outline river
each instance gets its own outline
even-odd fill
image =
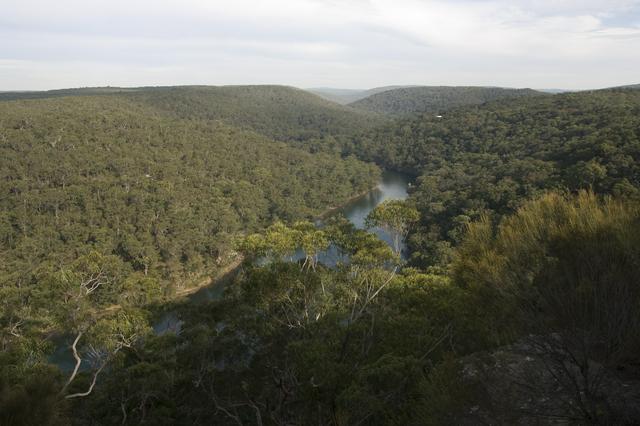
[[[406,175],[390,171],[384,171],[381,177],[381,181],[378,186],[364,195],[355,199],[332,211],[328,216],[342,215],[359,229],[364,229],[366,216],[377,206],[385,200],[396,199],[403,200],[408,197],[408,188],[410,184],[410,178]],[[217,281],[209,286],[203,288],[187,297],[193,302],[201,302],[220,298],[227,282],[231,279],[233,274]],[[341,259],[335,247],[330,247],[324,252],[319,254],[318,261],[328,266],[334,266]],[[369,230],[389,244],[393,246],[393,237],[379,227]],[[292,262],[305,258],[302,252],[298,252],[291,257]],[[401,254],[405,259],[406,253],[406,248],[403,241],[401,247]],[[166,328],[167,324],[162,324],[162,328]],[[321,221],[318,221],[317,225],[321,225]]]
[[[351,222],[359,229],[365,229],[365,219],[369,212],[385,200],[396,199],[406,199],[408,195],[408,188],[410,184],[410,178],[406,175],[385,170],[382,175],[380,184],[368,193],[331,212],[329,216],[341,214]],[[188,296],[188,303],[198,303],[220,298],[226,285],[234,276],[234,272]],[[69,335],[56,341],[56,351],[49,357],[49,361],[57,365],[64,371],[70,371],[73,367],[73,359],[68,345]],[[180,329],[182,323],[174,312],[168,312],[153,327],[156,333],[160,334],[170,331],[176,331]],[[335,247],[330,248],[319,256],[319,261],[329,266],[335,265],[337,261],[341,260]],[[370,230],[389,244],[393,244],[391,235],[378,227]],[[298,253],[291,258],[297,260],[304,255]],[[401,247],[403,257],[406,256],[404,242]]]
[[[396,172],[386,171],[383,172],[380,184],[374,189],[365,195],[356,199],[331,213],[334,214],[342,214],[359,229],[365,229],[364,223],[367,216],[374,208],[384,201],[392,199],[405,200],[408,196],[408,189],[410,182],[410,177]],[[392,236],[386,233],[383,229],[375,228],[370,231],[373,232],[389,244],[393,244]],[[405,248],[403,244],[403,254]]]

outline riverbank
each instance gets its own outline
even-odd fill
[[[216,285],[220,281],[226,278],[240,267],[244,260],[244,256],[238,252],[232,261],[220,269],[216,271],[216,273],[201,280],[195,285],[186,287],[176,291],[171,296],[167,296],[164,302],[170,302],[179,300],[187,297],[192,296],[198,292]],[[379,183],[369,189],[353,196],[337,206],[329,208],[316,217],[318,221],[324,219],[336,211],[343,208],[356,201],[364,197],[376,189],[379,189],[381,183]],[[102,309],[100,313],[102,315],[110,313],[121,309],[121,305],[115,304]]]
[[[349,198],[339,205],[331,207],[322,212],[321,214],[316,217],[316,220],[320,220],[325,219],[332,214],[339,210],[344,208],[350,204],[366,196],[375,190],[380,188],[380,182],[374,186],[368,189]]]
[[[244,258],[241,254],[237,254],[233,261],[220,270],[213,276],[203,280],[195,286],[182,289],[176,292],[171,298],[171,300],[177,300],[190,296],[196,299],[206,300],[213,296],[206,294],[208,289],[212,290],[217,286],[222,285],[233,277],[237,269],[242,265]],[[339,210],[345,208],[370,194],[375,190],[379,190],[383,182],[381,181],[368,189],[350,197],[338,206],[331,207],[322,212],[320,215],[316,216],[316,220],[322,220]],[[198,295],[201,291],[203,295]]]
[[[217,271],[215,275],[208,277],[195,286],[186,288],[175,292],[171,299],[175,300],[192,295],[203,289],[216,284],[216,283],[230,274],[240,267],[244,260],[244,256],[239,253],[233,261],[221,269]]]
[[[172,302],[194,294],[203,289],[213,285],[233,272],[241,265],[245,257],[238,253],[234,259],[228,264],[216,271],[215,274],[207,277],[194,286],[190,286],[175,292],[170,296],[167,296],[163,302]],[[119,304],[114,304],[104,308],[96,313],[100,316],[120,310],[123,307]]]

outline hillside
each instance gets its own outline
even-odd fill
[[[353,108],[363,111],[372,112],[393,116],[403,116],[416,113],[429,113],[438,114],[456,107],[481,104],[489,101],[506,98],[512,98],[542,95],[542,93],[529,89],[510,89],[487,87],[411,87],[388,90],[367,97],[349,104]]]
[[[350,103],[367,96],[366,94],[366,90],[350,89],[319,88],[310,88],[305,90],[323,98],[324,99],[343,105]]]
[[[591,188],[599,193],[624,195],[637,198],[640,194],[640,91],[618,89],[502,100],[482,105],[451,110],[441,118],[428,114],[387,125],[356,141],[351,150],[388,167],[420,176],[413,196],[422,214],[422,227],[412,241],[423,257],[430,251],[436,257],[445,255],[445,246],[437,242],[457,242],[466,223],[488,213],[496,217],[514,211],[522,201],[554,188],[582,189]],[[428,256],[421,261],[433,262]]]
[[[259,229],[276,220],[310,218],[370,187],[377,181],[378,173],[374,167],[350,158],[343,159],[329,154],[311,154],[251,131],[242,130],[220,121],[184,118],[149,105],[151,100],[164,99],[146,95],[135,99],[125,96],[85,96],[37,100],[0,102],[0,192],[4,195],[0,199],[0,284],[5,298],[21,283],[31,283],[36,290],[42,283],[33,276],[47,269],[71,264],[84,255],[93,251],[115,257],[124,275],[123,281],[140,279],[140,273],[162,294],[169,294],[172,288],[217,266],[231,250],[234,236],[245,231]],[[20,291],[31,291],[23,285]]]
[[[632,85],[627,85],[618,87],[618,88],[623,89],[640,89],[640,84],[634,84]]]
[[[229,86],[215,87],[190,87],[162,88],[140,91],[127,95],[130,99],[171,113],[180,118],[195,118],[211,120],[219,120],[237,127],[252,130],[272,138],[289,141],[314,139],[330,135],[334,136],[357,133],[381,121],[374,115],[360,112],[328,101],[300,89],[282,86]]]
[[[71,96],[94,96],[99,95],[123,98],[181,119],[218,120],[235,127],[254,131],[273,139],[291,141],[300,141],[329,136],[346,135],[361,131],[381,122],[380,118],[372,114],[341,106],[299,89],[283,86],[177,86],[173,87],[110,88],[89,88],[57,90],[42,92],[12,92],[0,93],[0,100],[36,99]]]
[[[6,91],[0,92],[0,101],[15,100],[42,99],[72,96],[90,96],[110,94],[118,94],[131,92],[140,90],[144,90],[144,88],[130,88],[108,87],[95,87],[93,88],[79,88],[59,89],[44,91]]]

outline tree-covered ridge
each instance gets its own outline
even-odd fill
[[[312,154],[220,122],[194,119],[179,119],[125,98],[111,96],[4,102],[0,103],[0,230],[2,288],[38,284],[35,276],[41,268],[58,268],[91,251],[117,256],[129,274],[139,273],[158,281],[165,288],[200,274],[222,262],[230,249],[233,237],[240,232],[259,229],[277,219],[286,220],[311,217],[375,185],[379,175],[377,169],[351,157],[343,159],[327,154]]]
[[[94,88],[70,89],[42,92],[28,92],[0,93],[0,99],[45,98],[71,96],[94,96],[99,95],[126,99],[141,105],[146,109],[152,108],[160,112],[182,119],[216,120],[241,129],[254,131],[273,139],[288,141],[304,141],[329,137],[335,138],[363,131],[383,121],[375,115],[330,102],[303,90],[285,86],[255,85],[257,86],[190,86],[123,88]]]
[[[628,85],[618,87],[621,89],[640,89],[640,84],[631,84],[633,85]]]
[[[640,92],[632,90],[611,90],[525,98],[499,101],[480,106],[453,110],[438,118],[429,114],[395,123],[379,129],[368,136],[356,140],[353,152],[366,152],[373,160],[392,168],[409,172],[419,177],[413,195],[422,216],[422,229],[411,238],[415,248],[422,248],[417,252],[446,252],[447,243],[455,243],[460,237],[465,224],[483,214],[501,215],[512,211],[525,200],[547,190],[555,188],[573,190],[588,188],[600,193],[638,197],[640,188]]]
[[[195,118],[221,121],[240,128],[249,129],[278,140],[295,141],[314,139],[329,136],[350,135],[367,129],[382,121],[378,117],[330,102],[300,89],[282,86],[265,86],[186,87],[156,89],[139,91],[128,95],[131,99],[171,113],[181,118]]]
[[[529,89],[513,89],[490,87],[458,87],[436,86],[426,86],[424,87],[410,87],[398,88],[377,93],[349,104],[353,108],[360,110],[394,116],[404,116],[419,113],[429,113],[438,114],[460,106],[481,104],[498,99],[525,97],[543,95],[542,93]]]
[[[88,87],[86,88],[80,88],[58,89],[43,91],[4,91],[0,92],[0,101],[17,100],[40,99],[74,96],[90,96],[110,94],[114,94],[127,93],[140,90],[144,90],[146,88],[132,88],[110,87]]]

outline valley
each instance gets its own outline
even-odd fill
[[[632,424],[640,409],[633,395],[637,385],[640,255],[640,91],[630,88],[551,94],[526,89],[409,86],[376,89],[361,99],[336,103],[295,87],[250,85],[64,89],[59,91],[0,93],[0,424],[335,424],[556,424],[550,418],[586,424]],[[504,360],[530,360],[533,366],[508,373],[496,365]],[[539,374],[532,387],[521,387],[526,374]],[[362,91],[330,92],[324,94],[355,96]],[[515,405],[536,400],[526,413]],[[554,394],[554,403],[545,403],[544,394]]]

